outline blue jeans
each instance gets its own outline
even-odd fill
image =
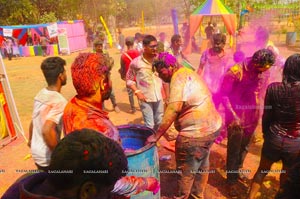
[[[163,100],[160,100],[156,102],[140,102],[140,107],[143,117],[145,125],[146,126],[152,129],[157,130],[158,126],[161,124],[163,115],[164,107]]]
[[[176,164],[177,170],[177,183],[178,189],[177,198],[183,199],[192,198],[198,199],[203,197],[204,190],[207,183],[209,172],[209,159],[210,149],[216,138],[219,134],[219,131],[205,137],[199,138],[191,138],[178,135],[175,147]]]

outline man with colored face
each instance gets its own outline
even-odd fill
[[[225,73],[229,58],[228,54],[224,51],[224,49],[226,42],[226,37],[224,34],[218,33],[220,34],[214,34],[212,37],[212,47],[203,52],[202,56],[201,54],[200,62],[197,73],[201,76],[203,77],[209,88],[212,93],[213,94],[214,94],[218,91],[220,84],[221,79],[224,74]]]
[[[227,152],[227,166],[226,164],[227,180],[231,196],[238,196],[238,191],[237,182],[239,179],[243,181],[247,180],[242,169],[244,159],[248,151],[248,147],[258,123],[260,109],[263,108],[259,100],[259,96],[262,86],[267,82],[266,80],[267,76],[262,73],[266,71],[275,63],[275,57],[272,51],[265,49],[257,50],[252,57],[245,58],[244,61],[233,66],[226,72],[218,94],[218,98],[222,103],[225,109],[225,124],[227,128],[228,135]]]
[[[108,113],[102,110],[102,102],[110,96],[111,89],[111,85],[109,77],[109,70],[105,63],[103,56],[93,53],[80,53],[72,64],[71,69],[73,84],[78,94],[72,98],[68,103],[64,111],[63,120],[65,133],[69,134],[71,131],[85,127],[93,127],[107,136],[117,141],[120,141],[119,133],[116,128],[109,119]]]
[[[173,122],[176,129],[179,133],[176,140],[175,151],[176,163],[177,171],[182,171],[177,173],[177,183],[178,187],[177,198],[203,198],[204,190],[208,179],[209,171],[209,156],[210,150],[215,138],[219,135],[219,130],[222,124],[222,120],[213,103],[211,95],[204,81],[193,71],[178,64],[176,58],[167,52],[159,54],[158,59],[153,65],[162,80],[170,84],[170,95],[168,104],[161,124],[155,134],[147,139],[148,142],[157,142],[161,136],[165,135],[167,130]]]
[[[78,94],[69,101],[64,111],[63,118],[64,129],[66,134],[71,134],[74,130],[79,130],[83,128],[87,128],[95,130],[103,134],[107,137],[116,141],[120,144],[121,142],[118,130],[110,120],[108,116],[108,113],[102,110],[102,101],[110,96],[111,88],[109,73],[109,69],[105,65],[105,60],[100,54],[94,53],[81,53],[75,59],[71,67],[71,71],[73,84]],[[152,191],[156,193],[159,188],[159,182],[154,178],[150,177],[146,178],[130,176],[125,176],[119,180],[114,188],[113,192],[120,195],[129,195],[136,194],[145,190]]]
[[[187,57],[183,54],[182,50],[183,44],[182,37],[180,35],[176,34],[174,34],[171,38],[171,43],[170,48],[166,51],[168,52],[174,56],[175,56],[178,62],[181,63],[182,63],[183,60],[187,60]]]
[[[143,115],[145,126],[156,130],[161,122],[163,114],[163,100],[161,90],[162,92],[162,82],[160,78],[156,75],[152,69],[152,64],[157,54],[157,49],[158,43],[155,37],[151,35],[146,35],[143,40],[143,54],[136,58],[131,61],[126,77],[126,82],[128,87],[131,88],[134,93],[137,97],[140,102],[140,108]]]

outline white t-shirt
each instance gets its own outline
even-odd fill
[[[50,91],[44,88],[34,97],[34,108],[32,118],[33,124],[33,128],[31,144],[31,148],[32,156],[36,164],[44,167],[49,166],[51,155],[51,151],[46,144],[43,138],[42,132],[42,128],[46,120],[50,120],[54,122],[59,125],[61,125],[61,118],[65,107],[68,101],[58,92],[54,91]],[[59,132],[61,131],[61,127],[58,131]]]

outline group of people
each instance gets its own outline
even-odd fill
[[[212,34],[212,46],[201,55],[198,71],[184,64],[189,60],[182,52],[182,39],[180,35],[173,35],[168,48],[159,48],[159,43],[166,44],[152,35],[142,35],[138,33],[133,37],[125,37],[125,44],[127,49],[123,51],[120,60],[120,74],[126,85],[132,114],[136,111],[134,104],[134,95],[137,97],[145,125],[156,132],[147,139],[147,143],[155,143],[168,133],[168,129],[173,125],[177,131],[175,149],[177,186],[175,198],[203,198],[210,171],[209,163],[210,149],[222,130],[226,130],[228,134],[226,168],[228,189],[230,197],[237,197],[241,194],[238,189],[238,181],[245,181],[246,176],[243,175],[243,163],[248,151],[249,145],[260,118],[260,112],[263,111],[262,124],[264,139],[260,164],[252,182],[248,198],[254,198],[273,163],[282,160],[283,168],[280,178],[280,189],[276,198],[293,198],[296,191],[286,184],[292,184],[296,179],[288,175],[295,173],[292,168],[298,169],[300,146],[299,120],[300,54],[291,55],[284,64],[282,82],[268,85],[263,105],[260,96],[268,77],[267,72],[276,61],[276,54],[270,49],[265,48],[257,49],[250,57],[236,56],[234,65],[228,66],[228,56],[224,50],[226,38],[222,33]],[[127,169],[127,160],[121,147],[121,140],[117,129],[109,119],[107,112],[103,110],[103,101],[112,97],[112,84],[110,73],[113,62],[101,49],[103,43],[94,42],[95,53],[82,53],[77,56],[71,67],[72,79],[77,95],[68,101],[59,93],[67,81],[65,69],[66,62],[58,57],[51,57],[44,60],[41,67],[48,86],[40,91],[35,98],[29,141],[33,158],[38,169],[45,171],[41,174],[31,175],[20,180],[10,188],[3,197],[26,195],[36,199],[40,195],[52,196],[54,198],[96,198],[100,196],[117,195],[128,196],[148,190],[155,194],[159,189],[159,181],[152,177],[145,178],[125,175],[122,171]],[[109,172],[95,175],[85,173],[86,170],[104,170]],[[72,170],[73,174],[54,175],[51,171]],[[62,129],[66,137],[60,140],[60,133]],[[223,106],[224,116],[220,113],[219,106]]]
[[[109,119],[107,112],[103,111],[102,106],[103,100],[110,98],[111,90],[110,70],[103,54],[95,53],[81,53],[76,58],[71,67],[73,84],[77,93],[73,98],[68,101],[61,95],[60,91],[67,82],[65,66],[67,62],[59,57],[49,57],[42,62],[41,67],[48,85],[37,94],[34,101],[34,106],[28,144],[31,149],[33,159],[38,169],[44,172],[27,176],[21,179],[9,188],[2,198],[40,198],[44,196],[55,198],[107,198],[103,196],[125,197],[145,191],[152,191],[155,195],[159,189],[159,181],[153,177],[145,177],[125,176],[128,169],[126,156],[121,146],[119,133],[116,127]],[[65,137],[60,141],[62,129]]]
[[[131,88],[141,103],[141,109],[145,124],[156,131],[155,135],[148,138],[148,142],[157,142],[173,123],[178,133],[175,146],[176,168],[182,172],[178,173],[178,187],[177,198],[203,198],[204,188],[208,178],[209,168],[209,151],[212,144],[218,136],[220,131],[225,128],[228,134],[226,168],[229,195],[236,198],[241,194],[238,187],[238,181],[249,181],[243,171],[243,163],[247,154],[262,112],[263,116],[262,120],[264,137],[275,132],[276,136],[273,141],[268,140],[264,142],[260,166],[254,177],[249,194],[249,198],[254,198],[260,187],[264,176],[269,172],[273,163],[282,159],[283,163],[279,193],[287,193],[285,183],[290,169],[296,162],[299,153],[298,140],[297,102],[292,103],[290,99],[297,98],[297,82],[300,77],[296,71],[299,66],[299,54],[292,55],[285,63],[283,70],[283,78],[280,89],[271,89],[277,92],[277,96],[273,93],[269,95],[270,85],[267,90],[264,107],[261,95],[264,95],[264,89],[268,84],[269,70],[276,63],[278,56],[272,47],[258,49],[248,58],[239,50],[234,56],[235,63],[228,67],[228,56],[224,50],[226,38],[222,33],[212,34],[212,47],[202,54],[197,73],[185,67],[177,56],[181,53],[160,52],[156,57],[158,43],[154,36],[148,35],[144,38],[143,43],[144,50],[142,55],[131,62],[126,76],[127,86]],[[167,101],[167,108],[162,112],[156,110],[161,109],[162,100],[160,95],[163,85],[157,77],[168,84],[167,98],[163,100]],[[219,105],[224,107],[224,119],[218,110]],[[289,93],[289,98],[283,97],[282,93]],[[177,42],[172,42],[176,35],[171,38],[171,46]],[[289,117],[295,118],[291,123]],[[157,90],[157,85],[161,86]]]
[[[5,37],[1,44],[1,55],[8,58],[8,60],[12,60],[12,59],[14,56],[19,57],[20,55],[19,49],[18,46],[18,40],[13,37]]]

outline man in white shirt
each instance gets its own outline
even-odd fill
[[[65,69],[66,61],[59,57],[49,57],[43,61],[41,65],[41,69],[47,82],[48,86],[44,88],[35,96],[34,101],[34,105],[32,119],[29,129],[29,139],[28,146],[30,146],[33,158],[37,167],[42,170],[47,170],[50,162],[51,154],[58,142],[60,138],[61,128],[61,119],[63,112],[64,108],[67,103],[66,99],[60,93],[62,86],[66,85],[67,78]]]
[[[152,35],[146,35],[143,40],[143,54],[136,58],[132,60],[130,64],[129,69],[126,75],[126,83],[128,87],[132,89],[134,93],[137,97],[140,102],[140,108],[143,115],[145,126],[154,129],[158,127],[162,120],[163,112],[162,84],[162,80],[153,72],[152,68],[152,64],[157,54],[157,49],[158,43],[156,38]]]

